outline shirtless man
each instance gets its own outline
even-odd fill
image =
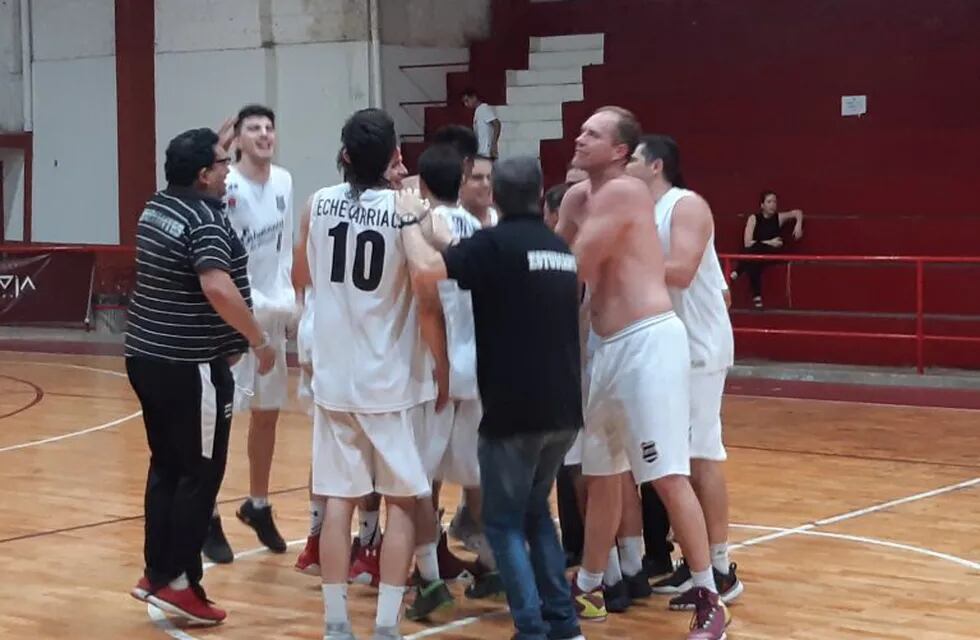
[[[625,175],[625,168],[639,141],[640,127],[632,113],[617,107],[602,107],[583,124],[572,163],[589,174],[589,179],[574,186],[563,199],[557,232],[569,242],[578,262],[579,274],[591,291],[592,327],[602,341],[595,351],[588,404],[582,464],[588,485],[585,547],[582,566],[572,587],[577,610],[584,619],[602,620],[607,616],[601,585],[608,557],[620,525],[623,477],[631,471],[637,483],[652,482],[668,511],[677,538],[691,567],[696,615],[688,640],[723,640],[730,615],[717,595],[711,563],[704,515],[689,480],[689,349],[684,325],[674,313],[665,282],[664,260],[653,215],[654,203],[646,184]]]

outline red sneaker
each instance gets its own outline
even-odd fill
[[[130,595],[137,600],[145,602],[148,596],[153,593],[152,587],[147,577],[144,575],[139,580],[135,586],[130,591]]]
[[[299,555],[294,565],[295,570],[304,574],[314,576],[319,576],[321,572],[319,560],[319,535],[310,535],[307,539],[306,546]]]
[[[373,546],[361,546],[358,540],[352,549],[353,557],[351,561],[347,582],[368,585],[377,588],[380,582],[380,559],[381,545]]]
[[[195,623],[205,625],[212,625],[220,623],[227,617],[227,613],[223,610],[214,606],[212,602],[208,600],[204,591],[199,585],[193,585],[187,589],[175,590],[168,586],[162,588],[147,597],[147,601],[165,612],[188,620]]]
[[[453,554],[448,545],[448,538],[445,532],[443,532],[437,546],[437,557],[440,573],[440,578],[447,582],[459,580],[473,581],[477,573],[475,563],[465,561]]]

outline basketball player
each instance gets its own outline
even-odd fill
[[[678,146],[671,137],[650,134],[642,138],[627,169],[627,173],[646,182],[656,203],[656,218],[658,234],[665,253],[665,277],[673,307],[687,329],[691,352],[690,400],[691,442],[691,479],[705,515],[715,580],[722,600],[727,603],[738,597],[744,589],[728,556],[728,497],[722,463],[728,458],[723,443],[720,413],[726,373],[733,363],[734,345],[732,328],[723,291],[727,288],[714,245],[713,218],[707,202],[699,195],[684,188]],[[692,607],[690,567],[684,562],[671,576],[658,583],[658,592],[683,594],[670,601],[671,608],[683,609]]]
[[[413,423],[423,418],[425,403],[436,398],[437,411],[445,405],[448,383],[448,366],[441,314],[417,303],[399,233],[394,191],[387,189],[384,176],[395,152],[395,130],[391,117],[379,109],[365,109],[352,114],[342,129],[343,157],[347,182],[315,192],[308,203],[310,226],[303,230],[307,242],[300,245],[297,285],[312,285],[314,310],[313,381],[314,400],[313,494],[327,497],[319,547],[327,640],[353,640],[346,599],[349,553],[349,528],[356,501],[376,490],[387,502],[387,532],[381,555],[381,574],[374,639],[400,638],[398,623],[414,541],[414,512],[417,498],[428,492],[428,481],[414,440]]]
[[[581,618],[602,620],[606,612],[601,586],[604,571],[620,522],[624,476],[631,471],[637,483],[652,482],[667,508],[677,538],[693,572],[695,617],[689,639],[714,640],[724,638],[729,616],[715,589],[703,512],[689,481],[689,352],[684,324],[674,314],[665,282],[663,254],[657,241],[652,199],[644,183],[624,175],[625,168],[637,144],[641,129],[632,113],[618,107],[602,107],[585,122],[577,140],[573,164],[589,173],[589,180],[573,187],[563,200],[558,230],[569,241],[577,258],[579,274],[591,290],[591,317],[593,329],[602,340],[595,352],[586,418],[583,469],[589,487],[583,564],[576,576],[572,591]]]
[[[490,159],[482,156],[473,156],[467,173],[465,173],[459,196],[460,204],[463,208],[478,220],[483,228],[495,225],[498,219],[497,211],[493,206],[491,183],[493,164]]]

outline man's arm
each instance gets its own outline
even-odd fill
[[[780,227],[787,221],[790,220],[795,220],[795,226],[793,232],[793,238],[799,240],[803,235],[803,212],[799,209],[798,209],[787,212],[782,212],[778,214]]]
[[[559,219],[554,231],[568,244],[572,246],[579,231],[579,222],[582,216],[587,196],[588,182],[584,182],[575,185],[568,190],[562,200],[559,209]]]
[[[632,179],[626,180],[617,179],[608,183],[595,193],[593,206],[584,218],[572,248],[577,260],[579,277],[586,282],[594,282],[600,268],[616,250],[622,235],[627,226],[622,223],[636,215],[637,211],[642,211],[652,215],[654,204],[648,189],[641,182]]]
[[[498,148],[498,142],[501,134],[502,128],[501,122],[496,118],[490,122],[491,132],[490,157],[494,158],[498,157],[499,153]]]
[[[291,274],[293,284],[297,297],[301,298],[305,288],[312,284],[308,258],[308,244],[312,199],[312,194],[300,212],[300,226],[298,236],[293,251],[292,270]]]
[[[710,209],[706,201],[697,195],[681,199],[676,205],[672,218],[670,233],[670,251],[665,260],[665,278],[668,286],[679,288],[687,288],[695,277],[713,230],[713,221]]]

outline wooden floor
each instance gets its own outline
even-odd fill
[[[728,396],[724,408],[732,505],[732,540],[744,544],[732,553],[747,591],[734,607],[730,638],[883,638],[934,639],[975,638],[980,632],[980,412],[954,409],[902,407],[816,400]],[[238,557],[234,564],[207,570],[205,583],[210,595],[231,612],[227,623],[215,629],[174,630],[126,594],[141,572],[142,495],[147,459],[142,423],[119,358],[0,353],[0,639],[153,638],[321,638],[322,605],[317,580],[293,572],[297,543],[283,556],[258,551],[253,534],[234,519],[233,510],[248,490],[243,420],[235,424],[227,477],[221,495],[226,530]],[[281,530],[290,541],[304,539],[307,528],[306,482],[310,443],[308,419],[292,410],[282,420],[273,476],[274,503]],[[684,638],[689,615],[668,611],[664,600],[655,598],[624,614],[585,628],[587,638]],[[511,624],[499,605],[474,605],[460,599],[455,627],[403,624],[409,638],[509,639]],[[373,619],[374,593],[358,586],[350,592],[355,626],[365,637]],[[457,493],[448,491],[446,508],[452,512]]]

